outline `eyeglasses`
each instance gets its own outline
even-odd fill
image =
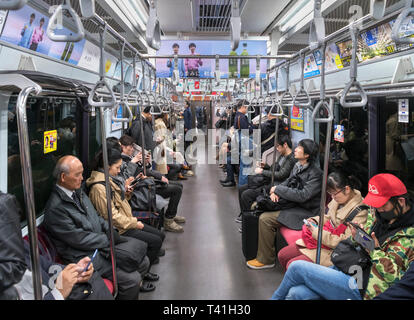
[[[333,197],[337,195],[341,192],[345,190],[345,188],[342,188],[342,189],[334,193],[326,192],[332,197]]]

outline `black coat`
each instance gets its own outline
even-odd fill
[[[301,230],[303,224],[303,220],[313,216],[318,215],[320,208],[320,202],[323,171],[312,162],[307,168],[301,169],[298,162],[294,167],[289,178],[277,186],[275,192],[280,198],[297,203],[297,206],[292,208],[283,210],[281,211],[277,221],[287,227],[294,230]]]
[[[20,225],[20,216],[21,210],[14,195],[6,194],[0,192],[0,295],[15,284],[20,282],[27,267],[25,260],[25,255]]]
[[[111,271],[111,263],[107,258],[108,254],[109,242],[108,236],[109,228],[107,223],[96,211],[88,196],[81,190],[76,190],[82,206],[80,207],[63,191],[59,187],[55,186],[46,205],[43,225],[55,246],[60,257],[64,263],[76,263],[86,256],[91,256],[97,248],[99,252],[94,261],[94,269],[103,274]]]
[[[156,143],[153,139],[153,130],[152,123],[148,121],[143,117],[142,122],[143,122],[144,132],[144,137],[145,149],[147,150],[151,150],[152,154],[154,153],[154,148],[156,147]],[[129,135],[133,138],[134,138],[135,142],[137,145],[142,147],[141,134],[141,129],[140,122],[139,118],[135,119],[132,123],[129,131]]]

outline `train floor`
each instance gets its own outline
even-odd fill
[[[234,220],[239,211],[237,187],[224,188],[220,184],[218,179],[223,179],[224,173],[217,165],[199,164],[195,169],[196,175],[183,182],[184,190],[179,209],[179,214],[185,216],[187,221],[183,226],[185,232],[180,234],[167,232],[163,246],[166,250],[166,255],[160,258],[160,263],[153,266],[150,270],[160,275],[160,280],[154,283],[157,288],[154,292],[140,294],[140,299],[147,300],[268,300],[283,278],[283,273],[280,265],[276,264],[275,268],[262,270],[251,270],[246,266],[241,247],[241,234],[238,230],[241,225]]]

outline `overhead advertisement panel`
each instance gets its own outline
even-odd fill
[[[79,61],[82,55],[83,49],[86,41],[84,40],[75,43],[63,42],[53,42],[47,37],[46,30],[50,18],[29,6],[25,6],[17,11],[9,11],[3,29],[0,39],[9,43],[44,54],[57,59],[71,63],[76,65]],[[55,34],[69,34],[70,30],[64,29],[57,29]]]
[[[214,59],[203,59],[197,58],[197,55],[232,55],[236,56],[253,55],[258,55],[265,56],[267,53],[267,41],[257,41],[253,40],[245,41],[241,41],[239,47],[236,51],[231,51],[230,41],[214,41],[200,40],[178,41],[166,40],[161,42],[161,48],[157,51],[157,55],[194,55],[194,58],[179,59],[178,64],[178,68],[181,78],[187,77],[190,78],[213,78],[215,75],[216,64]],[[227,78],[255,78],[256,74],[256,59],[221,59],[219,63],[220,77],[224,79]],[[157,77],[162,77],[167,78],[171,77],[174,69],[174,59],[157,59],[156,65],[157,73]],[[267,60],[262,59],[260,63],[260,70],[262,79],[266,77]]]

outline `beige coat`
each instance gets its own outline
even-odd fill
[[[113,191],[112,208],[112,216],[114,227],[118,229],[120,234],[121,234],[130,229],[138,229],[138,220],[132,215],[132,211],[128,201],[130,197],[126,196],[124,200],[121,199],[121,189],[110,179],[111,187]],[[106,196],[106,189],[105,185],[99,184],[94,184],[89,193],[89,197],[98,213],[106,220],[108,219]],[[105,181],[104,173],[96,171],[92,171],[90,178],[86,182],[87,187],[96,182]]]
[[[167,128],[163,120],[164,119],[159,118],[155,120],[155,126],[154,139],[164,138],[163,139],[165,140],[159,144],[157,146],[154,150],[154,160],[156,163],[156,170],[160,172],[162,174],[168,174],[167,163],[167,147],[166,143],[167,135]]]
[[[328,205],[328,212],[324,218],[324,222],[330,220],[335,228],[342,224],[350,213],[358,206],[363,204],[363,199],[360,192],[358,190],[354,190],[355,196],[349,200],[346,205],[339,209],[338,208],[338,203],[333,199]],[[322,234],[322,244],[333,249],[339,244],[339,242],[351,236],[351,232],[350,227],[347,227],[344,233],[339,236],[330,233],[324,230]],[[298,239],[296,243],[301,253],[305,255],[313,261],[316,262],[316,249],[308,249],[302,239]],[[332,266],[331,258],[332,250],[322,248],[320,260],[321,265],[328,266]],[[354,218],[352,222],[365,225],[367,220],[368,210],[361,210]],[[318,228],[315,228],[312,236],[316,241],[318,238]],[[313,217],[319,224],[319,216]]]

